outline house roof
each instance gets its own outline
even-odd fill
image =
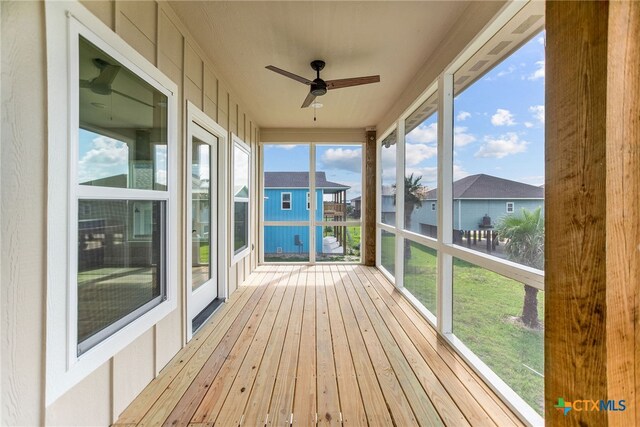
[[[544,199],[544,188],[506,179],[484,174],[478,174],[465,177],[453,183],[453,199]],[[437,199],[437,189],[433,189],[426,194],[426,199],[431,200]]]
[[[264,188],[309,188],[309,172],[264,172]],[[326,172],[316,172],[316,188],[348,189],[351,187],[326,180]]]

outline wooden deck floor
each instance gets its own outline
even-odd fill
[[[221,426],[308,425],[318,424],[329,425],[375,426],[448,425],[453,426],[522,425],[517,418],[466,365],[376,269],[362,266],[261,266],[157,377],[122,414],[116,425],[217,425]]]

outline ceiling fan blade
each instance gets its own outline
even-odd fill
[[[374,76],[370,76],[351,78],[332,80],[326,81],[327,87],[328,90],[348,87],[381,82],[379,74]]]
[[[310,106],[313,102],[315,99],[317,97],[310,92],[309,93],[302,104],[301,108],[306,108]]]
[[[292,73],[281,69],[271,65],[265,67],[265,68],[282,75],[307,85],[311,85],[313,82],[305,78]]]
[[[133,97],[129,95],[114,89],[111,89],[112,92],[117,94],[121,96],[149,107],[154,108],[154,106],[143,101]]]
[[[120,70],[120,66],[111,65],[109,64],[104,67],[99,75],[91,82],[98,86],[110,86]]]

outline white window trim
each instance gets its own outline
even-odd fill
[[[177,86],[79,3],[71,2],[45,2],[47,56],[48,124],[48,154],[47,283],[46,363],[45,406],[49,406],[59,397],[149,329],[177,307],[178,284],[177,269],[177,176],[170,171],[177,171]],[[86,192],[78,190],[75,179],[77,156],[77,122],[78,76],[77,63],[79,34],[106,52],[168,97],[167,167],[169,172],[166,192],[138,190],[126,199],[160,199],[159,193],[164,193],[167,202],[166,223],[166,300],[77,357],[77,313],[74,309],[77,289],[75,281],[77,258],[74,237],[77,233],[77,198]],[[107,196],[111,189],[101,189],[98,193]]]
[[[230,204],[231,208],[230,220],[232,225],[231,228],[230,244],[232,257],[232,266],[251,253],[253,243],[251,240],[253,229],[251,210],[251,185],[254,172],[251,167],[252,163],[252,157],[251,148],[241,139],[237,135],[232,133],[232,147],[230,157],[231,155],[231,165],[235,165],[235,148],[237,147],[247,153],[249,162],[249,172],[248,193],[249,195],[247,199],[248,206],[247,213],[247,221],[248,225],[247,232],[247,242],[246,247],[243,248],[236,254],[233,247],[235,239],[235,195],[231,194],[232,200]],[[232,167],[231,191],[232,193],[235,186],[235,167]]]
[[[514,213],[515,211],[515,203],[513,202],[506,202],[506,213]]]
[[[282,192],[281,195],[280,210],[292,210],[293,204],[292,196],[292,192]],[[284,208],[283,206],[284,202],[285,204],[284,195],[287,194],[289,195],[289,199],[288,204],[289,202],[289,208]]]
[[[227,238],[228,234],[227,227],[227,193],[228,189],[227,180],[227,162],[228,132],[191,102],[187,101],[187,132],[186,155],[187,159],[191,158],[191,142],[194,132],[193,127],[199,127],[218,138],[217,151],[217,208],[215,212],[211,209],[210,233],[217,231],[217,272],[218,298],[225,299],[229,297],[227,274],[228,270],[227,257]],[[188,167],[185,171],[185,180],[188,184],[185,192],[184,200],[186,207],[186,213],[184,222],[186,237],[183,241],[186,266],[192,266],[192,252],[189,246],[192,227],[191,220],[192,215],[190,202],[191,196],[191,172]],[[184,312],[186,332],[186,339],[184,343],[188,342],[193,335],[191,314],[189,308],[192,304],[192,277],[190,268],[185,268],[185,280],[186,308]]]

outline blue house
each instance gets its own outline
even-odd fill
[[[502,217],[520,213],[523,208],[531,211],[541,207],[544,211],[544,188],[484,174],[475,174],[453,182],[453,228],[460,233],[472,231],[484,231],[492,229]],[[436,237],[437,229],[437,189],[432,189],[425,194],[421,207],[413,211],[409,226],[410,230],[427,236]]]
[[[264,172],[264,222],[288,221],[299,221],[308,222],[310,218],[309,213],[310,206],[309,173],[305,172]],[[264,255],[308,254],[309,250],[309,227],[304,225],[284,226],[264,225]],[[340,221],[346,219],[347,205],[346,192],[350,187],[335,182],[327,181],[325,172],[316,172],[316,186],[315,197],[316,209],[315,220]],[[338,231],[335,237],[323,238],[324,232],[324,227],[318,226],[316,230],[316,254],[343,252],[345,237],[337,226]]]

